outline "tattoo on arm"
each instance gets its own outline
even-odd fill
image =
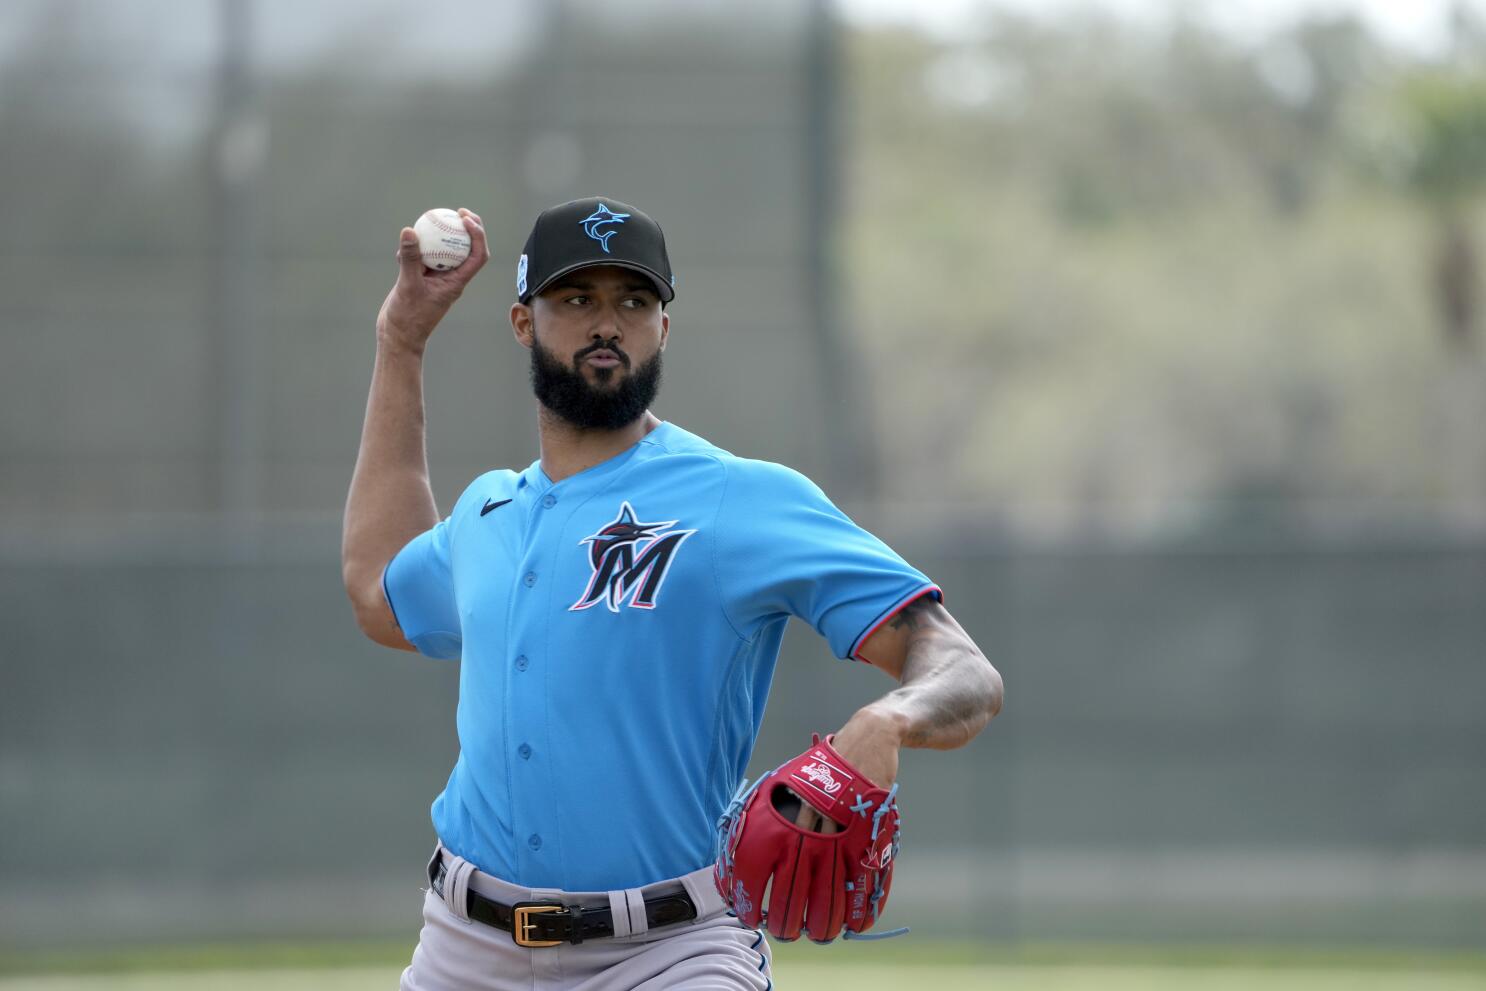
[[[884,699],[911,718],[911,728],[902,741],[909,747],[951,747],[960,745],[979,732],[999,707],[999,675],[952,620],[939,614],[942,607],[931,596],[924,596],[905,607],[891,620],[891,626],[905,634],[909,641],[900,685]]]
[[[934,601],[930,595],[925,594],[909,603],[897,612],[889,622],[889,627],[894,630],[912,633],[918,632],[923,627],[922,614],[927,602]]]

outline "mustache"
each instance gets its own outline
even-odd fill
[[[628,368],[631,364],[631,358],[615,343],[597,342],[575,353],[574,358],[575,365],[581,362],[588,356],[600,350],[610,351],[618,357],[624,367]]]

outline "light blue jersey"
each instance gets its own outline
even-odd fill
[[[911,600],[939,590],[882,542],[853,523],[807,478],[780,465],[738,458],[667,422],[630,449],[554,485],[536,462],[522,472],[494,471],[475,479],[446,519],[405,546],[386,568],[383,586],[404,635],[425,655],[461,660],[457,729],[461,752],[445,790],[433,804],[434,827],[445,846],[489,873],[526,887],[596,890],[626,889],[685,874],[711,863],[715,822],[744,772],[760,726],[785,624],[792,614],[811,624],[841,658],[852,658],[872,630]]]

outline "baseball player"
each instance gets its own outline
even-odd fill
[[[540,456],[523,470],[494,470],[475,479],[441,520],[430,488],[425,453],[421,357],[437,324],[490,257],[480,216],[460,210],[474,246],[468,261],[447,273],[424,269],[413,230],[401,230],[398,278],[377,316],[376,357],[362,440],[344,515],[343,576],[361,630],[379,644],[460,662],[457,763],[431,811],[439,843],[430,865],[420,941],[402,978],[402,989],[771,988],[768,931],[783,937],[851,935],[872,924],[897,845],[895,784],[900,747],[948,749],[968,743],[1001,707],[1001,678],[945,608],[935,584],[837,509],[818,487],[788,467],[734,456],[651,412],[669,334],[674,281],[661,227],[640,210],[611,198],[589,198],[556,205],[538,215],[519,261],[509,319],[517,342],[529,351]],[[799,773],[772,799],[794,825],[786,840],[748,838],[738,789],[761,723],[783,631],[790,615],[810,623],[839,657],[875,664],[899,683],[791,766]],[[832,835],[859,835],[875,881],[852,861],[803,876],[807,848],[773,859],[775,845],[807,841],[824,850]],[[724,844],[718,820],[733,823]]]

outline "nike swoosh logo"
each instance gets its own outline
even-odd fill
[[[497,508],[511,502],[511,498],[499,501],[493,501],[487,500],[480,513],[482,517]]]

